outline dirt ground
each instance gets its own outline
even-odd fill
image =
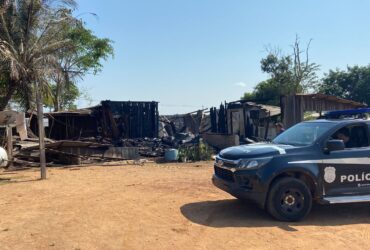
[[[39,181],[37,170],[5,173],[0,171],[0,249],[172,249],[334,249],[370,249],[370,204],[330,206],[315,206],[309,217],[302,223],[284,223],[275,221],[263,211],[251,204],[239,202],[227,194],[212,186],[210,179],[212,174],[212,162],[197,164],[148,164],[144,166],[113,166],[64,169],[50,169],[47,181]]]

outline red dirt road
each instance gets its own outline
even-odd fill
[[[331,206],[315,206],[309,217],[302,223],[284,223],[275,221],[263,211],[251,204],[239,202],[232,197],[212,186],[210,179],[212,175],[212,162],[199,164],[150,164],[143,166],[94,167],[75,169],[50,169],[48,181],[38,181],[38,172],[34,171],[11,173],[0,172],[0,249],[229,249],[341,249],[345,248],[358,249],[370,249],[370,204]],[[1,179],[11,178],[10,182]]]

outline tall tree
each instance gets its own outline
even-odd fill
[[[85,28],[82,22],[78,22],[72,28],[70,25],[64,27],[65,36],[70,39],[72,46],[71,48],[63,49],[58,52],[58,64],[61,70],[52,75],[52,79],[53,83],[51,92],[53,99],[54,110],[57,111],[70,108],[72,103],[79,97],[79,91],[77,87],[77,81],[82,78],[87,74],[95,74],[101,71],[102,67],[101,60],[106,60],[109,56],[113,56],[113,49],[111,40],[104,38],[99,38],[94,35],[91,30]]]
[[[275,85],[279,86],[279,92],[288,94],[298,91],[298,89],[295,89],[292,60],[291,56],[282,56],[277,52],[270,52],[266,58],[261,59],[261,68],[262,72],[269,74],[270,78],[267,80],[270,82],[269,86]],[[259,88],[257,84],[256,90],[262,89],[263,90],[267,88]],[[266,86],[266,81],[259,83]]]
[[[292,95],[298,93],[303,93],[312,90],[316,85],[318,81],[317,72],[320,66],[315,63],[310,62],[309,55],[309,49],[311,41],[307,44],[305,51],[301,49],[299,37],[297,36],[293,45],[292,46],[293,51],[291,55],[284,55],[278,50],[270,50],[267,56],[261,60],[261,68],[262,72],[267,73],[270,78],[256,85],[255,90],[251,93],[245,93],[242,98],[246,100],[253,100],[257,102],[276,105],[279,105],[280,96],[285,95]]]
[[[305,50],[300,49],[300,39],[297,34],[293,47],[293,88],[292,88],[296,93],[300,93],[314,90],[318,83],[319,79],[317,73],[321,67],[319,65],[313,62],[310,62],[309,53],[310,46],[312,41],[312,38],[308,43]]]

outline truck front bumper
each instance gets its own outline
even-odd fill
[[[257,204],[259,207],[264,208],[265,206],[266,193],[257,191],[254,189],[253,185],[250,187],[242,186],[239,184],[241,183],[228,181],[221,178],[214,174],[212,178],[213,185],[224,191],[239,199],[244,200],[250,201]]]

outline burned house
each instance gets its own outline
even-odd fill
[[[275,129],[274,124],[280,119],[280,107],[258,104],[241,100],[239,101],[229,103],[221,104],[219,108],[210,108],[210,131],[202,134],[203,139],[209,144],[216,148],[221,149],[231,146],[239,145],[241,143],[249,143],[250,139],[257,141],[273,138],[275,135]]]
[[[190,133],[194,135],[197,135],[205,131],[210,130],[210,124],[207,123],[209,117],[207,114],[207,109],[203,110],[199,110],[185,114],[167,115],[160,117],[160,125],[162,133],[160,131],[160,137],[173,136],[177,133]]]
[[[44,114],[44,119],[45,135],[48,141],[45,147],[47,160],[49,165],[68,164],[82,164],[99,161],[110,160],[137,159],[141,155],[145,155],[154,156],[163,155],[164,148],[156,149],[153,145],[159,144],[156,140],[158,133],[159,115],[157,102],[135,102],[103,101],[98,105],[93,107],[72,111],[52,112]],[[20,159],[28,162],[37,161],[38,149],[38,145],[25,145],[23,142],[20,146],[21,152],[16,156]],[[38,131],[37,114],[31,113],[29,116],[29,127],[34,134],[38,136]]]
[[[158,135],[158,125],[159,119],[158,106],[158,102],[136,102],[102,101],[101,104],[93,107],[74,111],[68,111],[45,113],[45,134],[48,138],[56,140],[81,140],[91,138],[91,139],[117,141],[121,139],[144,138],[156,138]],[[37,135],[37,120],[35,115],[31,114],[30,128]]]
[[[229,103],[221,104],[220,108],[213,108],[210,110],[211,122],[211,133],[204,134],[204,138],[211,144],[219,148],[223,148],[228,146],[239,145],[239,143],[249,143],[249,139],[256,141],[269,139],[273,139],[276,134],[274,124],[281,120],[287,129],[288,128],[304,120],[304,116],[306,112],[312,112],[320,114],[325,111],[337,110],[354,109],[367,106],[364,104],[332,96],[320,94],[299,94],[291,96],[285,96],[281,97],[281,107],[259,104],[253,102],[243,101],[238,101]]]
[[[233,135],[237,135],[241,138],[260,138],[264,139],[274,137],[275,135],[274,125],[278,120],[281,113],[280,108],[276,106],[257,104],[253,102],[241,101],[222,104],[219,109],[213,108],[211,110],[212,132],[216,133]]]

